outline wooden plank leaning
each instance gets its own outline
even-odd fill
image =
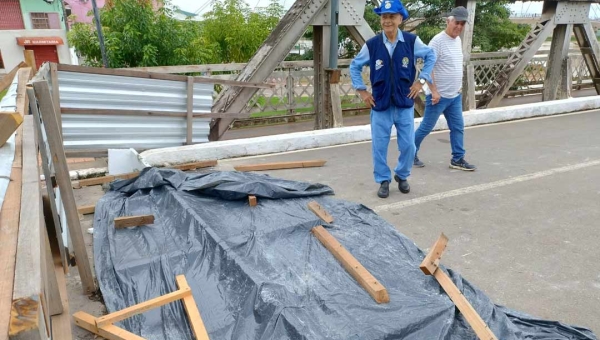
[[[51,174],[50,167],[50,162],[51,156],[46,152],[48,151],[44,135],[42,132],[40,113],[38,109],[38,103],[34,91],[32,87],[28,87],[27,90],[29,101],[30,110],[33,116],[33,123],[35,130],[37,142],[41,156],[43,173],[45,177],[47,194],[49,199],[56,236],[60,253],[61,262],[65,274],[68,273],[68,264],[66,250],[63,242],[61,226],[59,219],[59,214],[56,202],[56,195],[54,191],[54,186],[52,182],[53,175]]]
[[[420,268],[426,275],[433,275],[473,329],[476,335],[482,340],[498,340],[494,334],[447,274],[442,269],[438,269],[441,257],[449,239],[442,233],[430,251],[421,263]]]
[[[47,260],[51,255],[49,246],[47,246],[47,235],[43,220],[43,215],[41,191],[39,180],[39,172],[37,164],[37,149],[35,141],[32,117],[26,115],[23,131],[23,157],[20,220],[18,236],[11,315],[8,334],[11,339],[46,339],[50,334],[50,314],[62,314],[62,304],[53,265],[49,266]]]
[[[48,84],[46,81],[33,81],[34,92],[38,102],[46,137],[48,138],[49,147],[55,170],[57,182],[60,190],[67,219],[68,228],[74,248],[75,258],[82,283],[84,292],[89,293],[96,291],[95,283],[85,245],[84,240],[71,183],[62,141]]]

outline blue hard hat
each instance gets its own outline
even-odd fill
[[[396,0],[384,0],[379,8],[375,8],[374,11],[376,14],[380,16],[385,13],[397,13],[402,14],[403,20],[407,20],[409,16],[408,12],[401,2],[402,1]]]

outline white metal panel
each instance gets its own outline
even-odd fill
[[[59,71],[58,75],[60,96],[60,104],[62,108],[86,109],[125,110],[183,113],[187,111],[187,95],[186,82],[155,79]],[[186,141],[186,117],[180,117],[71,114],[62,114],[63,139],[65,150],[106,150],[110,148],[133,148],[138,150],[183,145]],[[193,111],[197,114],[211,112],[212,104],[213,84],[194,83]],[[208,142],[211,118],[193,118],[193,143]]]

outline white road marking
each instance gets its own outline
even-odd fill
[[[600,165],[600,160],[596,160],[578,164],[561,167],[515,177],[489,183],[481,184],[439,193],[408,200],[378,206],[374,208],[374,211],[378,213],[388,211],[396,210],[420,204],[444,199],[448,198],[497,188],[517,183],[528,181],[561,173],[569,172],[593,166]]]

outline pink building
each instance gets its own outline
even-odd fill
[[[93,18],[92,7],[92,0],[65,0],[64,2],[67,13],[69,17],[75,16],[74,20],[69,19],[69,26],[76,22],[91,23]],[[105,5],[105,0],[96,0],[97,7],[101,8]]]

